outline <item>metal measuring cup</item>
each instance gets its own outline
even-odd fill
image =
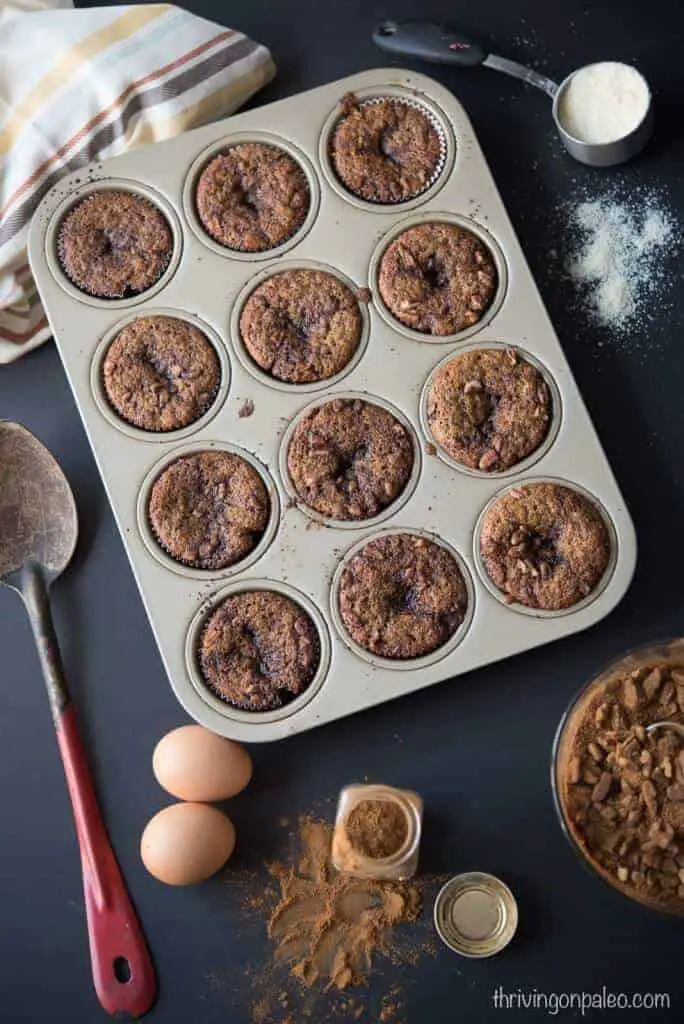
[[[607,143],[589,143],[576,138],[566,130],[559,115],[560,106],[564,95],[574,76],[584,68],[576,69],[559,84],[553,80],[514,61],[487,52],[483,45],[453,30],[433,23],[420,21],[404,22],[384,21],[373,31],[373,40],[382,49],[395,55],[403,55],[434,63],[471,67],[482,65],[519,79],[545,92],[553,101],[552,114],[557,131],[565,148],[573,158],[584,164],[599,167],[606,167],[622,163],[636,156],[645,146],[652,132],[653,120],[651,93],[648,87],[648,104],[646,112],[639,124],[625,136]]]

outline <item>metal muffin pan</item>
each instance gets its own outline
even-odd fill
[[[589,627],[610,612],[626,592],[635,566],[636,542],[632,523],[466,114],[454,96],[430,78],[403,70],[379,68],[132,152],[67,176],[45,197],[33,221],[29,248],[31,263],[173,690],[190,715],[214,731],[244,741],[266,741],[288,736]],[[484,578],[475,544],[482,512],[500,490],[527,480],[550,478],[570,482],[593,497],[609,523],[614,548],[611,565],[593,595],[564,614],[525,613],[497,598]],[[452,549],[464,567],[470,598],[468,617],[454,639],[433,656],[400,665],[357,653],[334,610],[334,579],[350,550],[385,530],[419,531]],[[294,502],[282,461],[283,438],[293,422],[311,403],[355,392],[397,410],[422,449],[414,481],[386,514],[350,528],[322,522]],[[555,410],[550,442],[513,471],[487,475],[464,472],[438,455],[420,412],[424,387],[435,367],[451,353],[485,343],[512,345],[538,363],[550,385]],[[277,528],[244,563],[222,572],[203,572],[174,565],[154,545],[147,526],[145,497],[159,467],[184,451],[226,446],[250,454],[270,484]],[[360,357],[324,388],[282,386],[256,373],[235,332],[241,304],[263,274],[298,265],[330,267],[373,297],[363,312],[369,326]],[[196,641],[208,612],[225,594],[253,587],[279,590],[299,600],[313,616],[321,645],[321,664],[310,689],[279,711],[240,711],[219,700],[204,685],[196,664]],[[206,327],[210,340],[221,345],[224,382],[207,417],[183,431],[149,435],[114,423],[98,378],[104,344],[129,316],[176,312]],[[500,270],[500,286],[493,310],[476,327],[441,340],[411,333],[388,314],[377,295],[376,268],[379,251],[404,225],[437,219],[456,220],[479,234],[490,246]],[[173,225],[175,249],[171,266],[158,285],[137,297],[119,301],[93,300],[67,287],[55,254],[56,230],[65,211],[89,190],[120,187],[157,199]],[[200,169],[215,152],[243,139],[266,139],[300,158],[312,188],[312,208],[303,228],[282,246],[251,259],[218,246],[198,228],[191,193]],[[425,105],[443,124],[447,149],[444,170],[424,193],[403,204],[374,205],[345,194],[324,155],[344,96],[351,91],[363,99],[388,95]],[[252,415],[244,415],[245,399],[255,403]]]

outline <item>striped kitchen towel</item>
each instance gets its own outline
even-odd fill
[[[268,50],[235,30],[227,29],[168,4],[146,4],[73,10],[70,0],[0,0],[0,363],[8,363],[45,341],[51,334],[27,263],[26,243],[30,219],[45,192],[62,176],[97,158],[116,155],[133,146],[158,141],[233,112],[272,77],[276,70]]]

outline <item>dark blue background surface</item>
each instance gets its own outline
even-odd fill
[[[549,268],[550,250],[559,250],[558,210],[586,184],[617,180],[627,189],[650,182],[668,190],[673,207],[684,214],[684,72],[681,53],[684,7],[674,2],[483,0],[474,5],[356,0],[222,3],[206,0],[189,4],[200,14],[240,28],[271,47],[280,73],[255,102],[279,98],[388,61],[370,43],[371,27],[384,17],[432,16],[488,36],[494,50],[533,63],[558,79],[582,63],[608,58],[636,62],[652,83],[657,101],[657,133],[647,153],[629,168],[613,172],[587,172],[567,159],[554,136],[548,99],[492,72],[424,68],[460,96],[475,126],[632,513],[640,540],[640,562],[632,590],[613,616],[587,633],[277,745],[254,748],[255,778],[247,792],[231,804],[240,844],[235,866],[250,867],[276,851],[277,821],[319,805],[351,779],[369,778],[410,786],[424,794],[429,810],[424,865],[433,871],[481,868],[502,874],[520,898],[520,935],[504,956],[490,962],[469,962],[444,952],[407,974],[406,1024],[482,1024],[502,1018],[490,1003],[494,987],[571,991],[598,989],[668,991],[673,1002],[670,1014],[629,1014],[629,1019],[681,1019],[684,1006],[681,923],[652,915],[604,887],[578,865],[555,820],[548,779],[549,755],[556,723],[574,692],[600,665],[636,642],[681,633],[684,625],[684,415],[684,293],[676,287],[673,308],[658,313],[639,349],[604,337],[568,308],[568,288]],[[54,593],[57,625],[108,825],[156,959],[161,995],[151,1019],[168,1024],[248,1024],[244,967],[267,953],[264,933],[238,924],[236,891],[220,880],[186,892],[165,889],[145,874],[138,857],[139,835],[147,819],[167,801],[152,778],[150,756],[157,738],[185,719],[168,685],[73,402],[54,348],[50,344],[12,366],[0,368],[0,416],[22,421],[53,449],[75,488],[83,535],[76,561]],[[48,711],[24,612],[12,593],[2,592],[0,610],[0,1021],[87,1024],[102,1017],[91,987],[75,839]],[[522,1011],[513,1017],[528,1022],[545,1015]],[[401,974],[388,966],[383,984]]]

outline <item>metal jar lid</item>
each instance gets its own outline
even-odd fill
[[[434,909],[434,923],[440,937],[449,948],[463,956],[478,958],[492,956],[499,952],[510,942],[517,928],[518,912],[516,900],[509,888],[499,879],[491,875],[478,872],[459,874],[445,884],[436,898]]]

